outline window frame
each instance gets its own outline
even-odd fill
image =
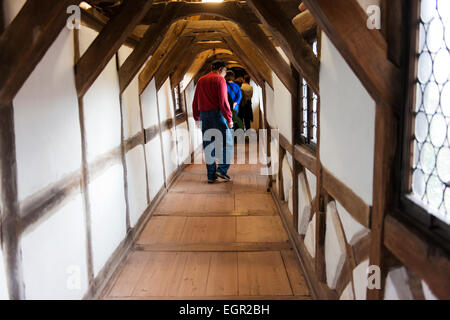
[[[186,111],[186,102],[185,91],[181,92],[181,88],[179,83],[176,86],[172,88],[172,94],[174,106],[174,109],[175,117],[181,117],[185,115]]]
[[[317,144],[319,139],[320,121],[320,95],[313,90],[308,84],[304,78],[300,77],[298,83],[297,91],[299,94],[297,101],[296,112],[295,116],[298,120],[294,129],[294,143],[298,145],[302,145],[306,147],[315,154],[317,151]],[[305,39],[312,48],[314,42],[317,41],[317,57],[320,61],[321,41],[321,33],[320,28],[317,28],[313,31],[308,33],[305,37]],[[303,81],[305,81],[307,88],[306,92],[307,106],[307,137],[303,136],[303,131],[304,115],[303,115],[304,85]],[[314,133],[314,125],[313,121],[314,117],[314,94],[316,95],[317,101],[316,112],[317,118],[316,141],[313,141]]]
[[[450,240],[450,226],[440,219],[427,211],[422,205],[409,196],[412,192],[412,174],[414,159],[415,110],[417,96],[416,91],[418,72],[418,51],[420,32],[420,26],[421,0],[409,0],[407,6],[408,18],[407,37],[405,40],[405,47],[407,51],[404,70],[405,78],[405,96],[403,109],[401,116],[402,135],[400,135],[399,152],[401,153],[399,185],[400,189],[398,197],[398,208],[397,212],[404,217],[423,232],[433,238],[437,237],[441,240]]]

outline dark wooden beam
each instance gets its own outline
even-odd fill
[[[171,25],[160,43],[152,54],[152,56],[145,66],[141,73],[139,75],[139,92],[142,93],[154,76],[167,56],[172,50],[183,31],[186,25],[186,21],[180,21]],[[122,71],[123,65],[121,69]]]
[[[236,10],[242,13],[243,16],[247,17],[247,21],[250,23],[259,23],[258,19],[254,14],[245,1],[227,1],[220,3],[213,3],[191,2],[177,1],[179,2],[168,2],[166,8],[165,4],[157,3],[153,4],[152,8],[142,22],[144,24],[150,24],[158,22],[160,17],[164,14],[164,10],[168,9],[172,6],[176,8],[184,17],[188,17],[198,15],[217,16],[228,19],[230,18],[230,12],[235,12]]]
[[[55,40],[65,25],[68,16],[66,12],[67,7],[79,3],[79,1],[69,0],[54,1],[50,0],[43,0],[41,1],[27,1],[16,17],[1,35],[0,40],[0,106],[7,105],[15,96],[31,73]]]
[[[384,248],[382,243],[385,232],[384,227],[384,220],[389,210],[394,207],[396,190],[395,175],[395,164],[397,145],[396,146],[397,127],[398,123],[394,114],[394,110],[387,106],[381,104],[376,106],[375,133],[374,171],[373,176],[373,207],[371,217],[371,229],[372,241],[370,251],[370,265],[375,265],[386,271],[384,267],[383,252]],[[367,296],[369,300],[380,300],[383,298],[384,288],[367,290]]]
[[[342,205],[350,214],[355,220],[368,229],[370,226],[370,218],[371,210],[370,206],[365,203],[361,198],[342,182],[339,180],[330,172],[325,168],[323,168],[323,186],[326,191],[335,199],[339,201]]]
[[[272,43],[266,36],[258,24],[249,24],[245,21],[245,17],[237,16],[236,20],[238,25],[242,30],[248,36],[250,40],[260,52],[263,57],[265,58],[266,62],[289,91],[292,95],[296,93],[296,86],[292,71],[288,63],[283,58],[276,48],[274,47]],[[230,34],[240,34],[239,30],[231,23],[224,23]]]
[[[133,31],[136,26],[142,19],[150,8],[152,4],[153,0],[137,0],[133,1],[127,1],[123,3],[119,13],[110,20],[77,63],[75,67],[75,80],[79,98],[84,95],[100,74],[110,60],[127,38]]]
[[[440,245],[431,242],[413,229],[406,226],[405,221],[401,221],[392,216],[388,215],[384,221],[384,232],[383,243],[404,265],[427,283],[432,291],[439,299],[446,300],[450,299],[450,288],[448,284],[450,283],[450,266],[449,253],[442,249]]]
[[[98,17],[99,13],[95,15],[89,11],[81,9],[81,21],[82,25],[84,25],[100,33],[103,29],[107,23],[108,19],[107,17],[102,17],[101,19]],[[134,35],[130,35],[125,41],[124,44],[133,48],[138,44],[140,39]]]
[[[1,241],[5,263],[7,286],[9,294],[9,298],[13,300],[26,298],[25,297],[22,268],[21,250],[19,241],[20,211],[18,197],[17,172],[16,152],[14,122],[14,112],[12,104],[0,106],[0,174],[1,178],[0,183],[1,217]]]
[[[300,72],[302,77],[306,79],[309,85],[315,92],[319,92],[319,63],[313,52],[312,48],[297,31],[289,18],[283,12],[275,0],[247,0],[248,4],[252,9],[255,14],[274,37],[296,69]]]
[[[357,1],[313,0],[304,0],[304,2],[318,23],[339,51],[365,87],[374,100],[379,103],[384,103],[389,106],[399,108],[401,100],[401,77],[400,70],[392,63],[387,59],[387,44],[379,30],[371,30],[366,27],[367,15]]]
[[[160,67],[157,71],[155,75],[155,79],[156,89],[159,90],[169,76],[176,64],[180,62],[184,55],[191,45],[195,38],[193,37],[181,37],[177,42],[173,49],[166,55],[166,57]]]

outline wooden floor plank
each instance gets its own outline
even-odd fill
[[[249,296],[256,295],[270,295],[274,296],[281,295],[293,295],[283,262],[279,252],[239,252],[238,255],[239,295]]]
[[[272,196],[268,193],[259,194],[257,193],[236,193],[235,195],[236,211],[241,212],[257,212],[272,213],[276,212],[276,208],[273,202]]]
[[[206,295],[211,297],[218,296],[238,296],[238,280],[237,253],[235,252],[226,253],[214,253],[212,254],[208,280],[207,284]]]
[[[133,247],[133,251],[112,283],[111,288],[104,299],[161,300],[305,300],[311,299],[307,286],[271,195],[266,192],[267,176],[260,176],[261,165],[232,165],[229,173],[233,180],[228,183],[207,184],[205,165],[192,164],[187,166],[170,188],[136,242]],[[200,152],[196,154],[197,161],[203,156]],[[240,146],[235,151],[244,149]]]
[[[297,259],[293,250],[282,250],[281,252],[282,256],[288,276],[294,295],[301,296],[308,296],[310,293],[305,279],[300,271],[300,266],[297,261]]]
[[[236,241],[236,217],[188,217],[181,239],[181,243],[187,244],[192,243],[206,244],[213,243],[230,243]]]
[[[159,244],[180,243],[183,232],[188,217],[152,217],[147,225],[144,229],[141,235],[137,241],[137,244]]]
[[[222,243],[200,244],[152,244],[148,245],[144,244],[135,244],[134,249],[139,251],[158,252],[229,252],[268,251],[290,249],[292,245],[287,241],[283,242],[272,242],[268,243],[260,242],[246,242]]]
[[[130,254],[130,255],[125,265],[116,280],[108,295],[111,297],[118,297],[131,296],[134,289],[140,277],[144,270],[149,258],[149,254],[145,252],[135,251]]]
[[[159,253],[153,253],[149,254],[149,259],[145,268],[131,296],[140,297],[163,296],[177,296],[178,290],[182,281],[182,277],[189,255],[188,253],[170,253],[163,252]]]
[[[175,193],[170,193],[165,196],[157,210],[161,212],[176,213],[190,212],[201,213],[215,212],[228,213],[234,211],[234,197],[230,194],[197,194]]]
[[[279,216],[258,216],[256,217],[250,216],[246,217],[237,217],[237,235],[236,242],[283,242],[288,241],[288,236],[282,224],[281,220]]]
[[[182,277],[181,285],[180,285],[177,296],[206,296],[206,288],[210,265],[211,260],[212,256],[211,253],[202,253],[196,252],[194,253],[189,253],[185,268]]]

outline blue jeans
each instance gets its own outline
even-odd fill
[[[200,112],[200,118],[202,126],[203,144],[207,169],[208,179],[211,180],[216,180],[216,172],[227,174],[233,158],[234,151],[232,130],[228,128],[227,121],[219,110],[214,110],[210,111],[204,111]],[[216,161],[216,157],[218,161],[218,167]]]

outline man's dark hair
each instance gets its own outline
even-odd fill
[[[217,60],[213,62],[211,68],[212,71],[220,70],[222,68],[226,68],[227,66],[225,62],[221,60]]]
[[[248,84],[250,83],[251,78],[247,73],[244,77],[244,82]]]

